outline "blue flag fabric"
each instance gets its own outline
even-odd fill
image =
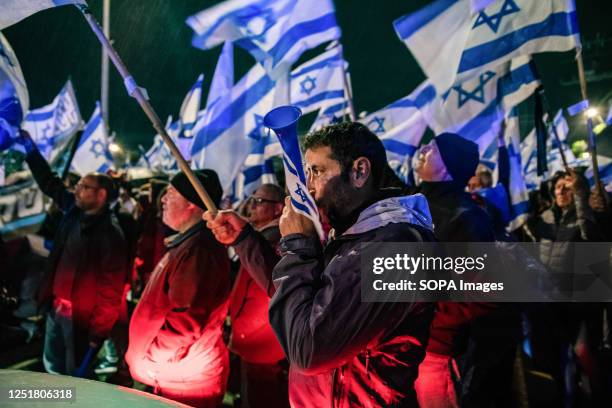
[[[500,64],[518,56],[551,51],[567,51],[580,46],[578,23],[573,0],[551,0],[543,1],[521,0],[472,1],[467,0],[437,0],[415,12],[397,19],[394,24],[397,35],[406,44],[425,73],[439,93],[443,93],[456,83],[478,76],[484,71],[495,69]]]
[[[329,0],[227,0],[188,18],[187,23],[194,31],[192,46],[203,49],[209,49],[225,41],[232,41],[252,54],[256,60],[263,64],[268,73],[277,72],[288,72],[291,66],[303,52],[326,42],[335,40],[340,38],[341,33],[336,21],[333,3]]]
[[[84,123],[81,116],[73,87],[70,79],[64,86],[60,92],[49,105],[36,109],[32,110],[28,113],[22,126],[31,136],[43,156],[49,161],[53,161],[75,133],[83,127]]]
[[[99,101],[97,102],[95,110],[85,128],[80,140],[71,164],[72,169],[80,175],[85,175],[91,172],[104,172],[113,166],[113,162],[112,157],[108,148],[108,139],[107,132],[102,119]]]
[[[2,13],[0,13],[0,30],[1,30],[18,22],[29,16],[42,10],[54,7],[71,4],[86,4],[86,0],[2,0]]]
[[[436,95],[435,89],[426,81],[418,87],[410,94],[398,100],[375,112],[371,113],[359,121],[364,124],[381,139],[386,150],[390,166],[403,181],[407,182],[412,159],[418,147],[427,128],[427,123],[420,110],[433,101]]]
[[[494,71],[484,71],[479,76],[456,85],[446,92],[437,96],[432,102],[424,106],[421,110],[431,129],[437,134],[448,132],[456,133],[477,143],[482,155],[496,138],[501,129],[501,124],[509,110],[530,96],[540,84],[540,79],[536,76],[530,57],[522,56],[498,66]]]
[[[9,99],[16,98],[19,103],[18,109],[12,114],[10,118],[4,116],[8,113],[3,108],[1,118],[7,121],[13,127],[17,127],[28,111],[29,103],[28,89],[16,55],[8,41],[0,31],[0,104],[4,105]],[[0,14],[4,13],[4,10]]]

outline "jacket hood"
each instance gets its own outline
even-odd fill
[[[362,211],[358,218],[356,223],[347,230],[343,235],[354,234],[358,234],[373,230],[391,223],[410,223],[427,229],[433,232],[433,224],[431,215],[426,198],[421,194],[416,194],[400,197],[393,197],[381,200],[373,204]]]

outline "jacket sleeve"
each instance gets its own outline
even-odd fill
[[[60,209],[65,211],[73,205],[74,201],[74,196],[72,193],[68,192],[62,181],[51,169],[47,162],[37,149],[33,149],[26,157],[26,161],[29,166],[33,176],[36,182],[43,193],[53,199]]]
[[[147,349],[147,358],[156,363],[170,363],[177,362],[185,356],[194,342],[200,338],[213,309],[223,302],[227,295],[222,277],[214,275],[210,272],[220,270],[222,266],[212,251],[192,248],[181,255],[168,278],[167,287],[170,304],[163,325]]]
[[[253,229],[251,225],[247,224],[236,243],[232,245],[239,257],[241,263],[259,286],[271,297],[275,293],[275,288],[272,282],[272,272],[280,257],[276,251],[273,243],[269,242],[263,234]]]
[[[316,374],[339,366],[349,361],[383,336],[386,330],[398,324],[400,315],[411,308],[410,304],[401,304],[402,312],[398,313],[400,305],[389,302],[361,302],[361,278],[360,261],[361,257],[358,253],[334,257],[325,268],[322,262],[321,248],[317,239],[294,234],[281,239],[281,247],[285,254],[274,270],[274,282],[277,287],[269,309],[270,322],[290,364],[306,374]]]
[[[581,239],[585,241],[600,241],[604,239],[596,223],[594,214],[588,203],[588,192],[576,192],[574,195],[574,200],[576,209],[577,223],[580,230]]]
[[[122,297],[128,269],[127,260],[128,260],[127,247],[123,234],[118,229],[112,229],[113,233],[109,234],[101,245],[101,250],[102,258],[99,260],[92,260],[100,263],[95,306],[90,319],[90,339],[98,341],[108,337],[119,315],[123,301]]]

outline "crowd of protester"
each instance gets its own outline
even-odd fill
[[[419,150],[415,172],[419,186],[406,186],[390,171],[382,142],[364,126],[356,123],[340,123],[307,135],[303,141],[308,187],[320,210],[329,241],[323,245],[310,221],[295,211],[282,186],[263,184],[237,208],[210,213],[183,172],[150,180],[138,187],[121,174],[91,174],[62,180],[54,173],[24,131],[26,161],[39,188],[54,201],[37,236],[49,253],[36,253],[32,239],[15,244],[0,242],[3,317],[8,310],[32,338],[41,328],[44,336],[43,365],[48,373],[91,377],[103,374],[106,382],[132,387],[135,380],[151,392],[192,406],[220,407],[226,394],[235,396],[233,406],[253,407],[398,406],[406,407],[609,406],[612,382],[612,345],[609,331],[610,307],[604,303],[541,303],[519,304],[474,302],[403,303],[361,302],[360,252],[371,242],[480,242],[513,241],[540,242],[540,261],[562,279],[572,275],[571,242],[610,242],[612,232],[610,199],[573,169],[557,173],[530,196],[530,217],[511,232],[509,227],[508,191],[502,174],[494,186],[492,173],[479,167],[478,145],[455,134],[441,134]],[[214,170],[198,170],[196,175],[216,205],[222,202],[222,188]],[[16,301],[7,301],[6,291],[14,291]]]

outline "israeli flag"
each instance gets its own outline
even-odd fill
[[[563,115],[563,111],[564,110],[560,109],[555,116],[552,123],[560,140],[562,142],[566,141],[569,133],[569,126],[566,119]]]
[[[507,118],[504,133],[504,139],[507,150],[508,148],[509,166],[509,186],[507,186],[509,194],[511,207],[510,212],[511,219],[507,228],[509,231],[513,231],[520,227],[528,219],[529,205],[529,192],[522,172],[520,140],[520,127],[519,118],[515,109],[512,109]]]
[[[233,87],[214,104],[198,121],[194,129],[195,137],[192,147],[192,160],[197,168],[208,168],[216,170],[225,193],[230,195],[232,183],[240,170],[246,158],[251,152],[256,144],[267,131],[263,125],[263,115],[273,107],[275,83],[266,73],[262,66],[257,64]]]
[[[346,116],[350,114],[350,109],[347,100],[325,107],[320,108],[319,112],[313,123],[310,128],[309,133],[319,130],[326,126],[333,124],[342,122]]]
[[[606,191],[612,192],[612,159],[608,157],[601,155],[597,155],[598,164],[600,180],[604,186]],[[585,172],[585,176],[589,182],[589,183],[592,188],[595,184],[593,173],[592,161],[590,161],[589,166]]]
[[[193,129],[197,119],[198,113],[200,110],[200,106],[202,94],[202,87],[204,75],[200,74],[196,81],[187,94],[184,99],[180,109],[179,118],[181,126],[181,137],[189,138],[193,136]]]
[[[112,157],[108,149],[108,136],[101,114],[100,105],[97,101],[95,110],[85,128],[80,140],[71,164],[72,170],[81,175],[85,175],[92,172],[104,172],[113,166],[113,161]]]
[[[145,155],[145,159],[151,169],[160,172],[176,172],[178,169],[178,164],[170,149],[164,141],[161,135],[157,134],[154,138],[154,141],[152,146]],[[181,128],[180,120],[174,121],[174,123],[171,116],[169,116],[166,123],[165,128],[166,132],[177,145]]]
[[[69,79],[62,89],[50,104],[41,108],[33,110],[28,113],[22,126],[31,136],[43,156],[49,161],[53,161],[57,155],[70,140],[73,135],[83,127],[84,123],[80,113],[73,86]]]
[[[433,101],[436,95],[435,89],[426,81],[418,87],[409,95],[398,100],[375,112],[371,113],[359,121],[364,124],[381,139],[386,150],[390,166],[404,181],[408,181],[408,176],[411,166],[411,160],[415,153],[427,128],[427,123],[419,110]]]
[[[522,170],[528,191],[532,191],[538,189],[541,182],[551,177],[558,171],[565,171],[563,161],[558,147],[547,149],[547,156],[548,170],[543,176],[537,176],[537,141],[535,127],[523,140],[520,144]],[[566,143],[562,143],[562,148],[569,166],[574,168],[578,162],[571,149]]]
[[[204,75],[200,74],[196,81],[187,94],[184,99],[179,112],[179,121],[178,119],[179,134],[175,141],[177,147],[186,161],[191,161],[191,150],[194,137],[193,130],[199,114],[202,94],[202,87]]]
[[[292,71],[290,78],[291,84],[291,104],[300,108],[304,114],[310,113],[322,108],[345,100],[344,83],[344,77],[348,64],[342,57],[342,47],[339,45],[300,65]]]
[[[29,97],[26,83],[18,60],[13,50],[8,41],[0,31],[0,103],[2,103],[2,116],[12,127],[17,127],[28,111],[29,105]],[[17,98],[19,105],[7,109],[5,105],[9,99]],[[3,9],[1,13],[3,15],[5,11]],[[4,17],[0,16],[0,21]]]
[[[1,0],[1,6],[2,11],[0,14],[0,30],[4,29],[14,24],[39,11],[50,8],[70,4],[87,4],[85,0]]]
[[[257,143],[252,152],[248,155],[240,172],[233,183],[233,190],[230,201],[235,202],[243,200],[249,197],[260,186],[267,183],[278,184],[274,170],[273,158],[282,156],[283,152],[280,144],[276,136],[271,132],[267,132]]]
[[[518,56],[542,52],[557,51],[567,51],[580,46],[578,23],[573,0],[550,0],[544,1],[522,0],[473,1],[469,0],[438,0],[413,13],[402,17],[394,22],[396,33],[407,46],[425,73],[440,94],[455,84],[477,76],[486,71],[493,71],[497,66]]]
[[[192,46],[203,49],[209,49],[225,41],[232,41],[252,54],[256,60],[263,64],[268,72],[288,72],[291,66],[304,51],[329,41],[339,39],[341,33],[336,21],[333,3],[329,0],[228,0],[188,18],[186,22],[194,31]]]
[[[535,73],[530,58],[526,56],[522,56],[503,64],[493,71],[484,71],[479,76],[456,85],[443,94],[438,96],[433,102],[424,106],[421,110],[428,124],[436,134],[450,132],[458,134],[477,143],[482,154],[498,135],[501,129],[501,123],[509,110],[529,97],[541,83]]]

